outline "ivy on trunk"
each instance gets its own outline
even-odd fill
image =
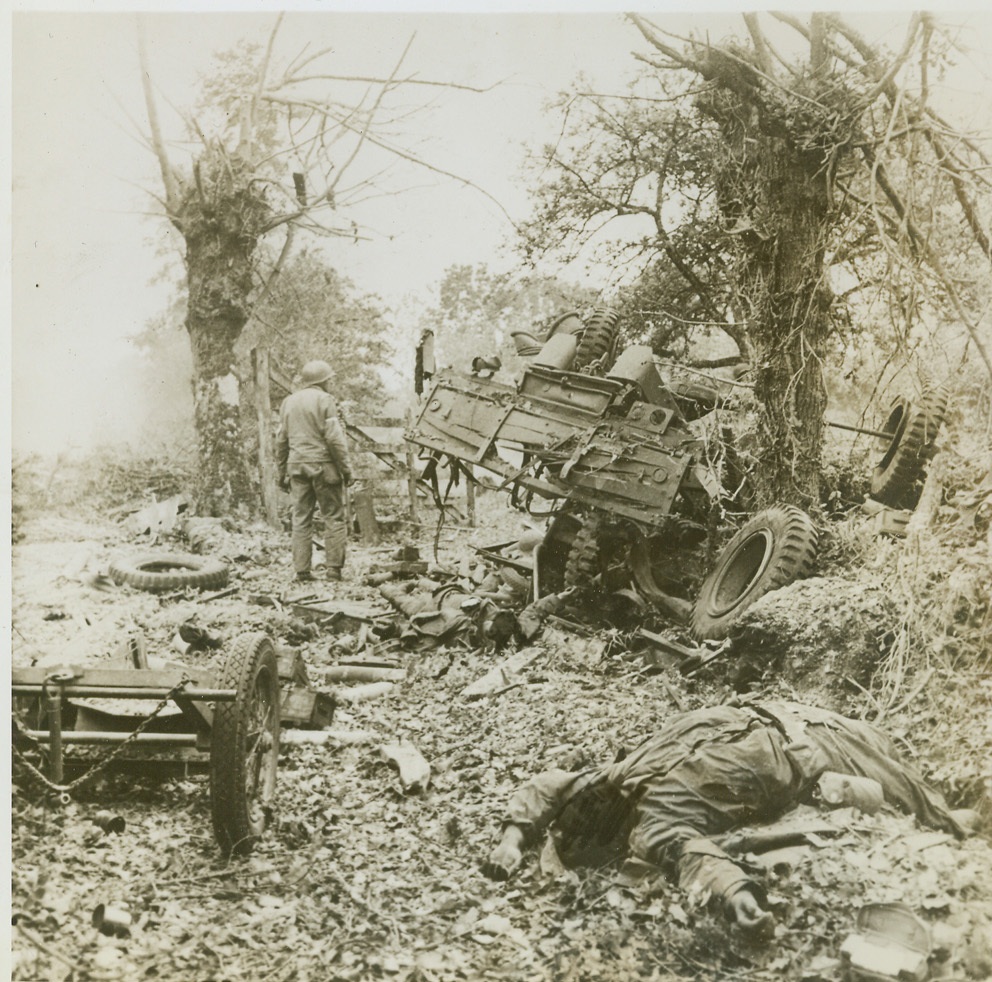
[[[174,220],[186,243],[185,260],[189,293],[186,323],[193,355],[195,420],[200,464],[197,493],[199,511],[208,514],[226,514],[234,503],[251,501],[255,490],[243,444],[240,413],[240,383],[235,370],[235,346],[248,320],[247,299],[251,292],[254,256],[269,208],[253,180],[251,164],[216,147],[207,149],[194,163],[194,180],[186,186]]]

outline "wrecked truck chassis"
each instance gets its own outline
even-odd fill
[[[582,375],[533,365],[526,370],[519,389],[494,380],[441,373],[406,438],[424,448],[497,473],[504,478],[501,488],[517,484],[545,498],[568,498],[570,502],[630,520],[648,531],[665,527],[680,497],[703,513],[719,493],[719,481],[700,460],[702,442],[680,423],[675,410],[638,400],[634,388],[623,380]],[[522,465],[516,465],[499,451],[522,454]]]

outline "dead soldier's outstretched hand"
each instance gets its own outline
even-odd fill
[[[732,920],[742,932],[754,941],[769,941],[774,934],[775,922],[774,917],[771,912],[764,909],[754,894],[749,888],[740,889],[730,897],[728,903],[730,908]]]
[[[518,826],[508,825],[504,830],[499,844],[492,850],[486,862],[483,863],[482,872],[491,879],[498,881],[506,881],[518,867],[522,860],[522,852],[521,848],[524,840],[524,833]]]

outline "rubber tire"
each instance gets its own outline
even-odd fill
[[[683,597],[688,587],[684,580],[686,575],[694,565],[693,554],[699,550],[706,538],[705,530],[699,529],[695,535],[687,532],[683,535],[659,533],[643,536],[632,546],[628,559],[628,565],[634,585],[644,598],[653,603],[668,601],[672,596]],[[682,574],[682,578],[663,576],[660,582],[652,561],[652,552],[662,544],[666,552],[665,558],[672,573],[677,570]]]
[[[249,853],[271,819],[270,803],[274,795],[279,748],[280,722],[280,687],[276,655],[271,641],[265,633],[244,634],[236,639],[219,675],[217,687],[237,690],[235,701],[216,702],[212,727],[210,765],[210,792],[212,820],[215,837],[224,855]]]
[[[882,432],[892,433],[889,445],[882,459],[873,471],[869,491],[871,498],[892,508],[913,510],[919,502],[929,462],[933,455],[935,441],[946,414],[948,401],[946,393],[939,390],[917,410],[903,398],[896,398]]]
[[[145,591],[162,592],[191,587],[199,589],[220,589],[227,585],[229,578],[229,570],[226,564],[212,558],[180,553],[163,553],[141,555],[129,560],[118,559],[111,563],[109,571],[111,578],[119,585],[125,584]]]
[[[601,552],[599,542],[601,523],[597,518],[586,516],[572,541],[565,565],[564,576],[564,589],[576,588],[580,590],[589,589],[591,582],[601,571]]]
[[[761,597],[807,575],[815,560],[819,533],[809,516],[797,507],[785,505],[770,508],[757,514],[736,533],[721,552],[715,568],[703,583],[693,609],[690,632],[697,641],[727,637],[744,612]]]
[[[580,519],[566,507],[560,510],[550,522],[544,540],[537,548],[535,558],[538,568],[538,580],[541,596],[562,592],[565,588],[565,570],[574,540],[581,527]]]
[[[609,368],[613,361],[612,354],[616,338],[619,312],[611,307],[595,307],[585,322],[585,326],[578,343],[572,370],[578,371],[588,366],[595,361],[607,355],[607,363],[603,368]]]

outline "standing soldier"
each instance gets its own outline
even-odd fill
[[[344,487],[353,481],[345,434],[338,418],[336,404],[329,392],[333,371],[328,363],[316,359],[304,365],[301,374],[302,388],[285,399],[281,406],[276,452],[280,488],[291,494],[292,520],[292,557],[297,581],[311,581],[313,519],[316,505],[320,507],[325,526],[326,579],[340,581],[344,564],[347,533],[344,504]]]

